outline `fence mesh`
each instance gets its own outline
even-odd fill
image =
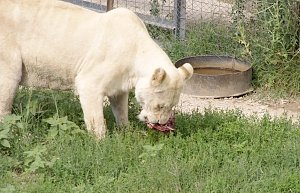
[[[144,19],[146,23],[154,24],[158,26],[171,29],[176,27],[176,19],[181,19],[186,20],[187,23],[192,22],[206,21],[210,20],[223,21],[229,21],[231,17],[230,14],[232,10],[233,4],[224,2],[220,0],[114,0],[114,8],[119,7],[125,7],[135,12]],[[107,0],[65,0],[100,12],[104,12],[106,9]],[[182,11],[177,11],[180,7]],[[229,1],[234,1],[232,0],[226,0]]]
[[[255,34],[260,34],[261,25],[258,21],[263,12],[267,13],[270,6],[277,2],[297,2],[297,0],[285,1],[287,0],[114,0],[114,8],[121,7],[125,7],[135,12],[147,24],[149,31],[153,38],[162,42],[163,46],[167,47],[170,55],[175,59],[188,55],[206,54],[241,55],[251,55],[247,41]],[[107,0],[66,0],[100,12],[105,12],[106,8]],[[258,10],[259,6],[261,9],[265,5],[265,10]],[[179,39],[180,44],[173,43]],[[173,39],[175,33],[177,39]],[[175,54],[173,49],[177,49]],[[183,47],[181,50],[179,47]]]

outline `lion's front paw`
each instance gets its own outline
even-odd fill
[[[105,138],[106,132],[104,131],[105,132],[101,131],[95,131],[94,133],[97,138],[97,139],[101,140],[101,139]]]
[[[99,127],[94,129],[93,131],[96,137],[100,140],[104,138],[106,134],[106,119],[104,119],[104,123],[99,126]]]

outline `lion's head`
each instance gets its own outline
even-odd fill
[[[138,83],[135,91],[135,95],[137,100],[142,107],[142,110],[138,117],[142,121],[148,120],[146,121],[153,123],[165,124],[168,120],[170,116],[172,110],[174,106],[178,104],[180,95],[185,81],[191,77],[193,73],[193,68],[190,64],[186,63],[177,69],[175,68],[168,69],[168,71],[162,68],[158,68],[154,70],[150,76],[144,79]]]

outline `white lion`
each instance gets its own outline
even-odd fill
[[[177,105],[184,82],[192,76],[194,70],[190,64],[185,64],[177,69],[166,54],[150,37],[143,22],[132,12],[124,8],[120,8],[101,14],[65,2],[53,0],[0,0],[0,117],[10,113],[14,97],[19,85],[40,88],[61,89],[59,90],[74,89],[78,93],[83,112],[87,130],[92,132],[99,138],[105,137],[106,125],[103,113],[103,97],[108,96],[117,124],[124,124],[128,123],[128,92],[134,88],[137,101],[142,105],[142,111],[139,116],[141,120],[146,119],[150,122],[163,124],[168,121],[172,107]]]

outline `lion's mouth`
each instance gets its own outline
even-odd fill
[[[168,121],[166,122],[168,123],[162,124],[156,123],[152,123],[147,120],[145,121],[148,127],[152,129],[157,130],[164,133],[168,133],[175,130],[174,128],[175,124],[175,117],[174,113],[172,113]]]

